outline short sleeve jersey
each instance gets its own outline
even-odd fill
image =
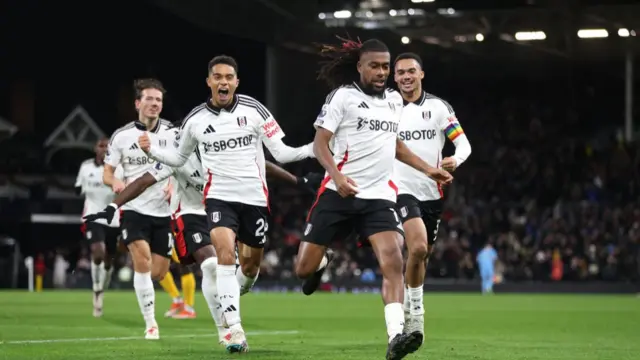
[[[357,185],[359,192],[356,197],[364,199],[379,199],[396,202],[397,188],[392,179],[393,165],[395,157],[397,136],[403,105],[400,94],[388,88],[379,96],[370,95],[364,92],[357,83],[336,89],[329,94],[314,125],[331,131],[333,135],[331,150],[334,154],[334,160],[341,173],[353,179]],[[322,186],[336,191],[336,184],[327,176]]]
[[[206,215],[203,200],[203,195],[205,180],[198,151],[194,152],[183,166],[175,168],[159,163],[148,171],[159,183],[173,177],[173,190],[171,198],[171,207],[175,209],[173,215],[177,217],[187,214],[200,215]]]
[[[268,189],[263,175],[265,171],[265,160],[262,145],[266,140],[281,140],[285,135],[277,122],[267,108],[258,101],[246,95],[235,94],[232,102],[226,108],[220,108],[208,101],[193,109],[183,122],[179,139],[174,145],[180,149],[196,146],[200,154],[205,179],[204,196],[208,198],[266,207],[268,203]]]
[[[446,101],[427,93],[423,92],[420,98],[414,102],[405,102],[400,124],[399,137],[411,151],[432,166],[439,167],[442,160],[442,151],[447,137],[454,140],[462,131],[453,109]],[[421,201],[435,200],[443,197],[442,187],[436,182],[424,174],[405,164],[396,160],[394,171],[394,181],[398,184],[399,194],[409,194]]]
[[[156,161],[151,158],[139,147],[138,139],[144,132],[136,127],[134,122],[132,122],[115,131],[110,140],[105,163],[115,167],[122,165],[124,172],[124,180],[127,185],[134,181],[156,165]],[[155,184],[144,191],[141,195],[124,205],[121,209],[134,211],[143,215],[159,217],[171,216],[169,204],[164,198],[164,188],[169,180],[165,180]],[[172,146],[173,132],[165,131],[172,126],[169,121],[160,119],[154,129],[147,131],[153,146],[163,147]]]
[[[81,165],[76,179],[75,186],[81,188],[82,193],[85,197],[84,206],[82,215],[98,213],[108,206],[114,200],[115,196],[110,186],[104,184],[103,179],[104,165],[97,163],[95,159],[89,159],[84,161]],[[94,222],[111,227],[119,227],[119,217],[114,217],[113,221],[109,225],[105,219],[99,219]],[[116,167],[115,177],[122,179],[122,167]]]

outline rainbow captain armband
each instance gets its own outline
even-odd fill
[[[454,116],[453,118],[449,118],[450,124],[445,128],[444,132],[448,138],[452,141],[453,141],[458,137],[463,134],[464,134],[464,132],[462,128],[458,122],[456,120]]]

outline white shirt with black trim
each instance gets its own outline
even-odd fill
[[[103,181],[104,164],[98,164],[95,159],[88,159],[83,162],[79,169],[75,184],[75,187],[80,188],[85,198],[82,216],[89,214],[94,214],[101,211],[114,201],[115,195],[110,186],[105,185]],[[99,219],[94,222],[107,226],[118,228],[120,219],[117,215],[109,225],[105,219]],[[117,166],[115,172],[115,176],[121,180],[123,177],[123,167]]]
[[[453,109],[448,102],[430,94],[425,92],[414,102],[404,102],[404,108],[400,124],[399,137],[411,151],[432,166],[439,167],[442,161],[442,150],[448,136],[456,146],[456,152],[454,156],[458,167],[464,162],[471,152],[469,143],[456,117]],[[442,188],[438,183],[421,172],[397,160],[395,162],[394,177],[399,189],[399,194],[409,194],[421,201],[435,200],[442,198],[443,194]]]
[[[135,127],[135,122],[131,122],[114,132],[110,140],[105,163],[114,167],[121,165],[124,170],[124,184],[130,184],[155,166],[157,162],[140,149],[137,139],[145,132]],[[143,215],[160,217],[171,216],[169,203],[164,199],[164,190],[169,180],[163,180],[146,189],[141,195],[122,206],[122,210],[131,210]],[[152,146],[163,148],[171,147],[174,137],[173,132],[166,131],[173,125],[168,121],[160,118],[155,128],[147,132],[149,136]]]
[[[180,217],[185,214],[200,215],[206,215],[203,199],[203,194],[205,183],[204,174],[198,152],[194,151],[185,164],[179,167],[172,167],[162,164],[151,169],[149,172],[158,182],[171,178],[173,186],[173,191],[171,197],[171,206],[174,218]]]
[[[265,161],[262,146],[264,144],[277,161],[284,163],[302,160],[313,156],[313,149],[310,144],[297,148],[288,147],[281,141],[285,134],[270,112],[258,101],[248,96],[236,94],[229,106],[222,108],[216,107],[210,100],[194,108],[183,122],[178,141],[174,142],[175,149],[166,149],[156,146],[151,147],[150,156],[163,163],[176,167],[183,165],[197,147],[200,154],[206,183],[204,190],[205,197],[220,200],[264,207],[268,206],[268,190],[265,178]]]
[[[365,199],[380,199],[396,202],[397,188],[392,180],[393,164],[395,159],[397,135],[402,109],[402,98],[398,92],[390,89],[385,90],[380,96],[366,94],[359,85],[354,84],[338,88],[328,95],[320,113],[315,122],[314,126],[326,129],[333,133],[331,149],[334,154],[334,160],[340,172],[354,180],[359,191],[355,197]],[[324,184],[328,189],[337,190],[335,183],[329,179],[327,174]]]

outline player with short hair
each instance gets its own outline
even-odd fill
[[[214,58],[208,64],[207,84],[211,91],[211,98],[195,108],[184,120],[175,149],[169,150],[150,143],[146,136],[142,136],[139,141],[142,148],[153,158],[171,166],[182,166],[194,150],[198,147],[207,181],[204,189],[210,234],[218,255],[219,264],[217,282],[226,322],[230,327],[232,335],[226,350],[232,352],[243,352],[248,350],[245,333],[241,325],[239,306],[239,295],[250,288],[258,275],[268,228],[268,189],[264,180],[265,160],[262,146],[264,143],[277,162],[293,162],[314,156],[310,145],[297,148],[289,147],[282,142],[284,132],[266,107],[252,97],[234,93],[239,83],[237,62],[231,57],[222,55]],[[236,278],[236,236],[238,241],[238,250],[240,265],[238,276],[242,278],[242,285],[238,285]]]
[[[402,306],[403,284],[401,243],[403,234],[402,226],[394,208],[398,189],[392,180],[393,164],[396,158],[441,183],[448,183],[453,179],[448,172],[432,167],[411,152],[398,138],[398,128],[402,111],[402,97],[395,91],[387,88],[386,82],[390,72],[390,54],[386,44],[372,38],[363,43],[347,40],[339,47],[324,45],[320,54],[332,59],[321,68],[319,78],[327,82],[333,90],[328,96],[315,123],[314,151],[318,160],[328,173],[318,192],[318,196],[309,213],[295,268],[297,276],[304,279],[303,292],[308,295],[316,291],[331,256],[326,254],[330,241],[347,235],[354,229],[361,238],[367,239],[372,245],[383,275],[382,293],[388,338],[387,359],[397,360],[416,350],[421,342],[414,334],[403,334],[404,319]],[[333,155],[328,147],[333,137]]]
[[[414,53],[404,53],[397,56],[394,62],[394,79],[403,98],[404,106],[399,128],[399,137],[411,151],[426,161],[452,172],[465,161],[471,153],[471,146],[459,123],[451,106],[448,102],[424,91],[422,85],[424,74],[421,57]],[[424,337],[424,320],[423,287],[428,260],[436,239],[443,207],[443,191],[441,185],[413,168],[397,160],[394,169],[394,179],[397,183],[399,191],[396,208],[402,219],[408,253],[408,257],[406,262],[404,307],[405,315],[405,332],[411,333],[415,332]],[[447,138],[454,143],[456,150],[454,156],[442,158],[442,151]]]
[[[117,239],[119,232],[119,218],[112,225],[103,220],[96,222],[83,222],[83,235],[90,245],[91,257],[91,274],[93,285],[93,316],[101,317],[103,313],[103,291],[108,289],[113,272],[112,261],[112,256],[116,254],[117,244]],[[83,215],[98,211],[110,203],[115,195],[111,188],[103,183],[104,160],[108,145],[109,139],[99,139],[94,148],[96,157],[84,161],[81,165],[76,179],[75,186],[77,193],[85,196]],[[118,167],[116,177],[122,178],[122,168]]]
[[[145,323],[145,339],[159,339],[158,325],[155,318],[155,293],[152,279],[160,280],[167,274],[174,239],[170,226],[170,209],[163,190],[168,183],[164,180],[147,189],[143,194],[123,207],[121,226],[122,241],[128,248],[133,262],[134,272],[134,288]],[[135,105],[139,118],[119,129],[112,135],[105,160],[104,183],[111,186],[117,194],[125,188],[125,183],[115,178],[113,172],[116,166],[123,165],[125,182],[129,183],[141,176],[156,165],[156,161],[148,156],[139,146],[138,139],[141,134],[148,134],[157,148],[171,146],[172,141],[161,136],[172,124],[160,118],[165,90],[161,82],[155,79],[144,79],[135,81]]]

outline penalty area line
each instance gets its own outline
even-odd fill
[[[60,343],[88,342],[105,341],[121,341],[144,340],[144,335],[139,336],[117,337],[76,338],[58,339],[45,339],[27,340],[5,341],[0,341],[0,345],[20,345]],[[293,330],[287,331],[250,331],[246,332],[246,336],[263,336],[286,335],[294,335],[299,333],[299,331]],[[161,340],[167,338],[175,339],[178,338],[202,338],[219,336],[216,334],[180,334],[176,335],[167,335],[161,336]]]

